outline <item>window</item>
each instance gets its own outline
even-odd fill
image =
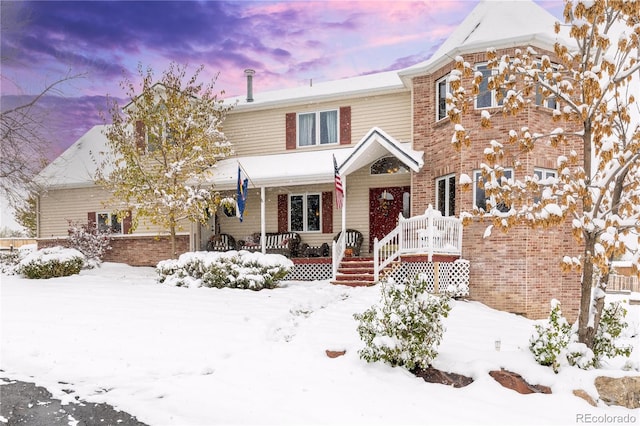
[[[447,76],[446,76],[436,81],[436,120],[438,121],[443,119],[447,117],[446,102],[447,93],[449,93],[450,89]]]
[[[116,215],[109,213],[104,213],[96,213],[96,221],[97,229],[101,232],[107,232],[110,230],[111,233],[118,234],[122,233],[122,223],[119,222]]]
[[[496,73],[485,65],[477,65],[476,71],[482,73],[482,80],[479,86],[479,93],[476,98],[476,108],[485,108],[494,107],[502,105],[502,100],[498,101],[495,95],[495,90],[489,90],[489,78]]]
[[[290,221],[290,231],[305,232],[317,232],[321,231],[321,194],[301,194],[299,195],[290,195]]]
[[[309,113],[302,113],[298,114],[298,146],[302,147],[338,143],[338,131],[339,127],[338,120],[338,110],[331,110],[325,111]]]
[[[474,206],[484,211],[488,211],[487,204],[487,199],[484,187],[485,179],[483,181],[482,172],[478,170],[474,172],[474,177],[473,181],[474,185]],[[502,179],[513,179],[513,169],[504,169]],[[504,204],[500,203],[495,207],[500,211],[504,212],[508,211],[511,207]],[[482,181],[482,185],[478,184]],[[490,204],[495,204],[495,200],[494,202]]]
[[[455,175],[448,175],[443,177],[436,179],[436,206],[443,216],[455,216]]]
[[[556,171],[551,169],[539,168],[534,168],[534,175],[537,179],[540,184],[545,185],[549,184],[544,180],[551,178],[556,178]],[[541,194],[534,197],[534,202],[536,203],[540,202],[541,198]]]
[[[386,174],[409,173],[409,168],[396,157],[385,157],[378,160],[371,165],[370,173],[373,175]]]
[[[553,95],[547,97],[543,99],[542,88],[540,84],[536,82],[535,104],[546,107],[552,109],[559,109],[559,106],[556,97]],[[557,70],[558,68],[558,64],[552,64],[552,69]],[[550,82],[552,85],[556,83],[555,79],[551,79]],[[541,68],[541,64],[538,61],[537,65]],[[545,75],[541,70],[540,76]]]
[[[559,109],[559,106],[555,96],[553,95],[543,99],[542,96],[542,89],[539,83],[536,86],[536,94],[535,101],[536,105],[540,105],[552,109]]]

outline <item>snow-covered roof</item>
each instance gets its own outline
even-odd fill
[[[401,143],[377,128],[373,128],[354,146],[320,150],[299,150],[282,154],[247,156],[228,158],[216,163],[210,182],[214,187],[220,190],[236,189],[239,164],[249,177],[251,187],[269,187],[303,185],[334,182],[334,155],[342,175],[347,175],[356,170],[385,155],[394,155],[413,170],[418,171],[423,165],[423,152],[413,150],[410,143]]]
[[[488,47],[502,48],[527,44],[531,44],[552,50],[556,41],[566,39],[555,34],[553,28],[558,19],[543,8],[530,0],[512,0],[506,1],[482,0],[472,11],[428,60],[407,68],[399,72],[400,76],[408,86],[412,77],[433,71],[451,61],[457,56],[467,53],[485,51]]]
[[[102,161],[101,153],[105,152],[107,148],[107,139],[103,131],[108,127],[105,125],[96,125],[87,132],[52,162],[48,165],[36,176],[35,181],[38,185],[51,189],[57,188],[90,186],[94,185],[94,178],[97,167],[96,161]]]
[[[300,150],[278,154],[234,157],[219,161],[212,172],[210,183],[220,190],[236,188],[238,162],[243,167],[255,186],[283,186],[325,183],[332,182],[334,178],[333,158],[334,154],[343,174],[348,174],[374,160],[384,155],[395,155],[412,169],[417,170],[423,166],[423,153],[412,149],[410,143],[401,143],[377,128],[373,128],[363,139],[353,146],[321,150]],[[35,181],[48,189],[74,188],[93,186],[97,166],[107,149],[107,139],[103,132],[107,126],[98,125],[89,130],[61,155],[39,173]]]
[[[254,92],[252,102],[247,102],[245,95],[225,99],[225,104],[236,105],[234,110],[238,110],[271,108],[280,105],[289,105],[303,103],[311,101],[328,101],[347,97],[370,96],[377,94],[390,93],[407,90],[400,78],[397,71],[388,71],[390,72],[377,73],[359,76],[332,81],[320,82],[298,87],[264,92]]]

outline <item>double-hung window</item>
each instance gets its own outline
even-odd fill
[[[322,220],[321,216],[322,212],[321,203],[321,194],[316,193],[312,194],[302,194],[290,195],[289,200],[290,209],[289,216],[290,231],[301,232],[317,232],[321,231],[321,226]]]
[[[436,81],[436,120],[438,121],[443,119],[447,117],[447,106],[446,101],[447,95],[450,91],[450,87],[448,81],[448,76],[446,76]]]
[[[474,184],[474,206],[484,211],[488,211],[487,204],[488,198],[486,195],[485,188],[486,180],[483,179],[482,172],[477,169],[474,173],[473,186]],[[504,212],[508,211],[511,207],[501,203],[496,204],[494,199],[491,204],[496,206],[499,211]],[[513,178],[513,169],[504,169],[502,178],[500,180]]]
[[[302,147],[307,146],[312,146],[338,143],[339,115],[337,110],[322,111],[307,113],[298,113],[298,146]]]
[[[544,186],[548,184],[548,179],[556,178],[557,175],[555,170],[543,168],[534,168],[534,175],[537,179],[540,184]],[[541,199],[541,195],[537,195],[534,199],[534,202],[538,203]]]
[[[436,206],[443,216],[455,216],[455,175],[453,174],[436,179]]]
[[[97,228],[100,232],[109,232],[115,234],[122,234],[122,223],[117,220],[117,215],[106,212],[100,212],[96,214],[96,221],[95,221]]]
[[[496,96],[496,90],[489,90],[489,79],[497,73],[490,69],[485,64],[476,66],[476,72],[482,73],[482,80],[479,86],[479,92],[476,98],[476,108],[486,108],[499,106],[503,104],[502,99],[499,102]]]
[[[543,90],[539,82],[536,85],[535,100],[535,104],[546,107],[552,109],[559,109],[559,105],[555,96],[556,95],[551,95],[543,99],[542,89]],[[552,85],[556,83],[555,79],[550,79],[552,80],[548,82]],[[554,64],[551,66],[555,69],[558,69],[558,65]],[[540,65],[540,63],[537,64]]]

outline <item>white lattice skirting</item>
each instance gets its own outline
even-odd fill
[[[388,275],[393,278],[396,283],[402,283],[407,281],[416,277],[427,282],[428,291],[432,293],[441,293],[445,291],[455,297],[461,297],[469,295],[469,278],[470,264],[468,260],[459,259],[453,262],[403,262]]]
[[[332,279],[332,267],[331,263],[298,263],[300,264],[295,264],[291,271],[285,276],[284,280],[307,281]]]

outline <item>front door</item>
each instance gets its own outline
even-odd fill
[[[381,239],[391,232],[397,226],[400,213],[404,213],[408,216],[409,194],[410,189],[407,185],[403,187],[370,188],[369,201],[369,251],[373,252],[373,243],[375,238]]]

